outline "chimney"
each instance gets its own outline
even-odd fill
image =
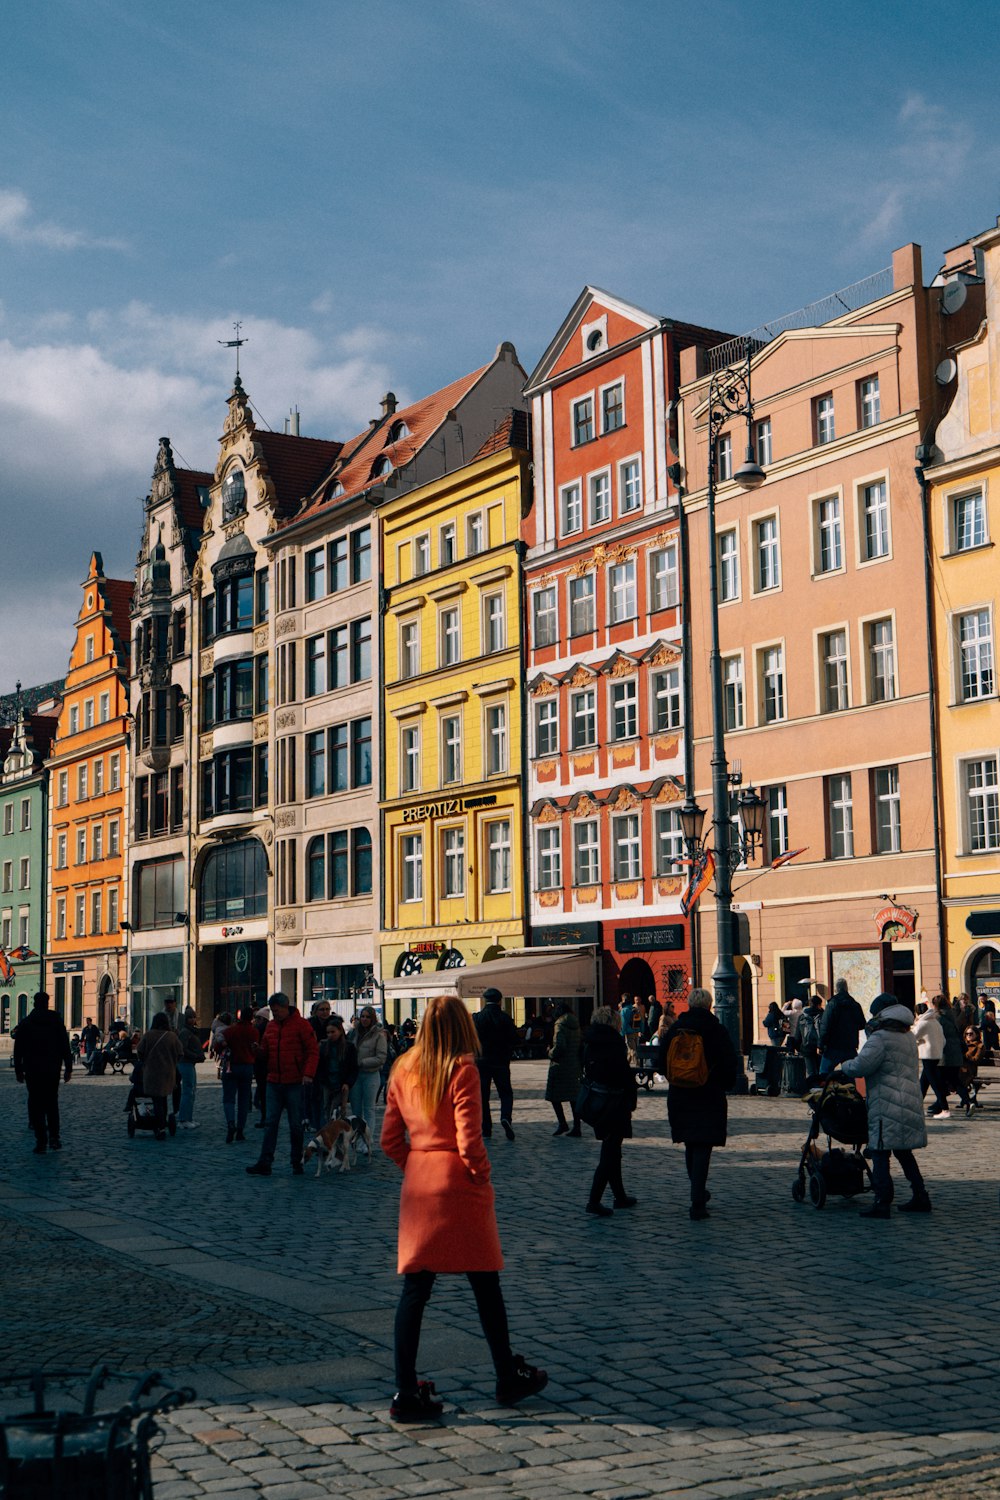
[[[285,420],[284,429],[286,435],[300,436],[300,413],[298,407],[292,407],[289,413]]]
[[[382,399],[381,406],[384,418],[390,417],[396,412],[397,406],[397,397],[392,391],[388,391]]]

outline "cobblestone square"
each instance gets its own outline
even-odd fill
[[[215,1494],[296,1500],[329,1494],[385,1500],[436,1494],[480,1500],[636,1500],[645,1496],[1000,1495],[996,1455],[1000,1332],[992,1310],[997,1221],[998,1100],[973,1119],[934,1123],[922,1161],[935,1206],[932,1216],[860,1222],[857,1203],[833,1198],[820,1213],[789,1192],[807,1125],[806,1107],[792,1099],[749,1098],[732,1104],[730,1145],[712,1162],[712,1219],[690,1223],[681,1150],[669,1144],[663,1089],[641,1097],[624,1175],[640,1206],[602,1222],[582,1212],[598,1148],[592,1140],[553,1139],[542,1064],[515,1066],[517,1140],[491,1142],[514,1347],[550,1371],[548,1390],[516,1411],[496,1408],[489,1360],[464,1278],[441,1278],[426,1317],[420,1364],[448,1402],[442,1427],[396,1428],[389,1421],[398,1172],[382,1157],[350,1174],[292,1177],[280,1145],[272,1179],[247,1179],[259,1136],[226,1148],[219,1087],[209,1068],[200,1069],[196,1129],[167,1142],[126,1138],[123,1082],[77,1076],[62,1092],[65,1150],[36,1158],[13,1074],[0,1076],[0,1105],[6,1135],[0,1207],[5,1258],[2,1379],[6,1411],[21,1403],[11,1384],[33,1368],[82,1369],[102,1359],[124,1369],[156,1368],[197,1390],[197,1402],[170,1417],[156,1464],[156,1500]]]

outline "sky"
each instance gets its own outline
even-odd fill
[[[90,552],[100,550],[109,576],[131,577],[159,436],[170,436],[178,463],[211,470],[233,375],[232,322],[243,321],[242,378],[257,412],[274,428],[298,405],[304,434],[342,439],[364,428],[387,388],[408,402],[483,364],[509,338],[529,372],[584,284],[600,285],[654,313],[740,333],[888,266],[894,247],[919,241],[929,281],[947,248],[992,225],[1000,211],[1000,95],[995,86],[995,6],[971,0],[953,14],[926,0],[842,0],[830,7],[795,0],[311,0],[246,0],[237,7],[187,0],[48,0],[7,9],[0,53],[0,538],[5,566],[0,601],[0,692],[64,675]]]

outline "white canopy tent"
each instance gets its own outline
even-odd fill
[[[518,949],[508,951],[502,958],[464,968],[457,968],[414,974],[384,981],[383,992],[386,999],[428,998],[440,994],[454,994],[464,999],[479,998],[487,988],[497,988],[505,998],[528,997],[564,998],[598,996],[597,953],[592,945],[575,947]]]

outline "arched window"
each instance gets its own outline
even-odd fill
[[[374,461],[369,478],[374,479],[385,476],[391,473],[393,468],[392,460],[387,456],[381,456]]]
[[[306,901],[326,900],[326,869],[325,836],[320,835],[313,838],[308,844],[306,854]]]
[[[410,430],[405,421],[400,419],[393,423],[390,428],[387,439],[387,443],[394,443],[410,435]]]
[[[199,884],[199,920],[210,922],[232,921],[267,914],[267,866],[264,848],[258,839],[247,839],[223,845],[211,851],[206,858]]]

